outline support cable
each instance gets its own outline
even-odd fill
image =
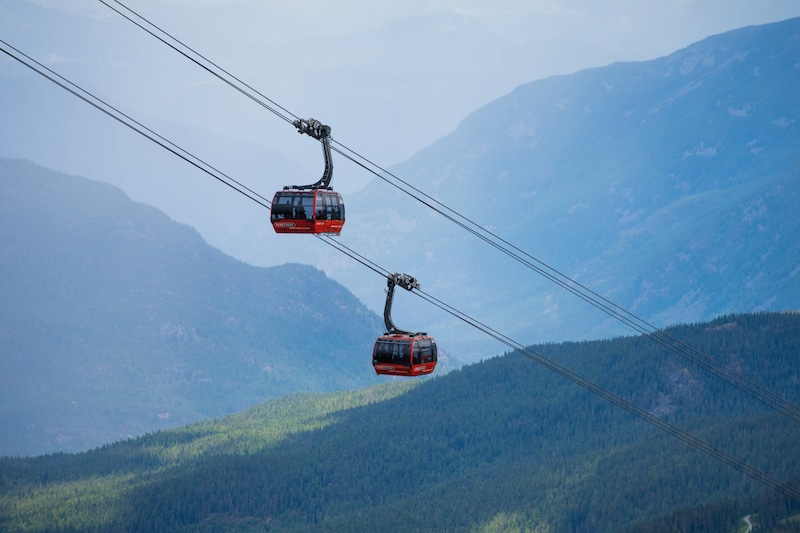
[[[415,294],[471,326],[554,372],[621,408],[633,414],[648,423],[662,430],[704,453],[730,466],[744,474],[784,494],[800,501],[800,488],[794,486],[779,480],[705,441],[657,416],[573,371],[520,343],[419,289]]]
[[[794,421],[800,423],[800,406],[772,392],[680,340],[606,298],[482,226],[358,153],[331,138],[330,142],[336,145],[333,150],[399,190],[474,236],[577,297],[716,377],[739,389],[764,404],[780,412]],[[120,0],[112,0],[145,24],[157,30],[158,34],[112,6],[105,0],[99,1],[195,63],[199,66],[249,98],[285,120],[292,122],[286,115],[296,116],[167,32],[126,6]],[[179,47],[167,41],[174,41]]]
[[[197,65],[226,84],[287,122],[291,123],[300,118],[295,115],[215,63],[171,35],[120,2],[115,0],[115,3],[157,31],[152,31],[123,12],[111,5],[105,0],[97,0],[126,19]],[[168,39],[177,43],[181,46],[173,45]],[[206,65],[202,61],[212,65],[214,69]],[[246,87],[250,92],[244,90],[241,86]],[[167,40],[160,35],[167,36]],[[229,80],[235,80],[236,84]],[[219,74],[224,72],[225,76]],[[257,98],[253,93],[261,98]]]
[[[333,150],[347,158],[463,229],[493,247],[598,309],[647,337],[686,360],[695,364],[712,375],[739,389],[764,404],[780,412],[794,421],[800,423],[800,406],[774,393],[657,327],[628,311],[548,265],[452,209],[405,181],[345,147],[342,148],[355,155],[350,155],[337,148]],[[389,175],[412,191],[413,193],[386,178],[382,173]],[[370,164],[377,169],[370,168]]]
[[[0,44],[8,48],[0,48],[2,52],[63,89],[137,133],[157,144],[222,183],[264,207],[269,207],[271,202],[256,192],[198,158],[91,93],[75,84],[46,66],[27,55],[0,38]]]
[[[702,452],[730,466],[751,478],[764,484],[783,494],[800,500],[800,489],[779,480],[682,429],[667,422],[642,408],[533,350],[438,299],[420,290],[412,291],[425,300],[491,337],[519,352],[548,369],[555,372],[587,390],[629,412]],[[0,51],[119,122],[133,130],[263,207],[268,207],[270,202],[233,179],[106,103],[0,39]],[[384,277],[389,278],[388,271],[349,248],[329,237],[319,237],[328,244]]]

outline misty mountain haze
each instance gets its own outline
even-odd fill
[[[301,4],[244,0],[189,2],[178,0],[138,0],[124,3],[305,119],[312,116],[334,126],[335,137],[385,165],[397,163],[454,129],[468,112],[525,82],[621,60],[632,61],[658,57],[704,37],[747,25],[772,22],[800,15],[800,7],[786,0],[690,2],[653,3],[644,7],[633,1],[605,4],[584,0],[563,4],[522,0],[438,2],[414,0],[376,5],[368,0],[334,4],[313,0]],[[144,115],[185,123],[273,148],[303,163],[306,158],[293,147],[286,129],[173,52],[96,0],[20,0],[0,3],[0,31],[5,39],[79,82]],[[63,170],[97,179],[89,161]],[[369,176],[353,167],[353,176],[340,176],[341,186],[352,179],[362,184]],[[0,57],[0,72],[20,73],[19,68]],[[6,156],[32,158],[28,153],[1,153]],[[123,11],[119,3],[105,2]],[[324,79],[325,91],[316,85]]]
[[[321,391],[361,387],[382,381],[374,375],[370,357],[373,339],[382,332],[383,322],[343,287],[310,266],[291,264],[268,268],[254,267],[240,262],[207,245],[194,229],[174,222],[154,208],[131,201],[122,191],[111,185],[49,171],[25,161],[0,158],[0,352],[0,456],[82,450],[146,432],[228,414],[269,398],[299,391]]]
[[[661,326],[710,318],[727,312],[793,309],[800,303],[800,227],[795,206],[799,204],[800,96],[790,88],[800,85],[800,18],[781,23],[746,28],[710,38],[664,58],[640,63],[621,63],[530,83],[471,114],[455,131],[391,171],[411,183],[424,185],[425,192],[610,300]],[[425,290],[486,322],[529,341],[602,337],[630,331],[417,203],[377,178],[366,189],[349,197],[348,233],[342,238],[417,277]],[[480,338],[465,336],[460,324],[418,305],[413,312],[445,341],[460,342],[466,351],[476,348]],[[348,280],[348,271],[327,270],[366,302],[375,299]]]
[[[799,15],[798,6],[778,0],[765,0],[757,5],[746,2],[675,3],[607,6],[583,0],[565,6],[510,0],[494,3],[433,3],[420,0],[384,5],[377,9],[365,0],[336,5],[314,1],[302,5],[245,1],[187,3],[177,0],[137,0],[131,7],[303,118],[315,117],[333,126],[333,137],[385,166],[406,158],[452,130],[471,110],[527,81],[621,60],[640,60],[660,56],[707,35],[748,24],[769,22]],[[266,196],[287,183],[299,183],[319,174],[318,148],[293,130],[96,0],[23,0],[0,3],[0,33],[12,44],[145,123]],[[99,180],[111,180],[133,198],[163,210],[174,219],[195,227],[211,244],[236,257],[264,267],[283,263],[258,248],[293,253],[294,260],[324,268],[319,249],[290,250],[284,239],[267,238],[260,209],[220,192],[218,184],[130,133],[0,53],[0,123],[0,156],[29,159],[54,169]],[[363,186],[371,174],[339,157],[335,177],[336,187],[347,194]],[[121,164],[109,165],[100,154],[114,154]]]
[[[458,129],[392,171],[546,262],[658,325],[709,318],[725,312],[791,308],[797,306],[797,253],[791,242],[797,229],[786,211],[795,199],[796,95],[786,88],[797,86],[796,47],[797,19],[717,35],[664,58],[637,63],[621,63],[530,83],[471,114]],[[349,215],[342,242],[365,253],[388,270],[407,272],[417,277],[426,291],[527,342],[628,334],[619,324],[568,295],[456,229],[376,178],[362,191],[345,195]],[[133,183],[149,203],[170,205],[166,212],[182,212],[214,246],[256,265],[295,261],[314,264],[345,285],[375,312],[381,312],[384,284],[365,280],[361,267],[319,243],[299,243],[272,234],[264,210],[245,201],[150,146],[142,162],[128,133],[77,138],[71,123],[92,120],[77,114],[49,126],[48,110],[62,117],[70,97],[51,87],[38,87],[42,98],[23,98],[37,81],[15,73],[15,82],[1,87],[22,104],[17,121],[31,120],[37,127],[4,131],[8,145],[31,151],[34,139],[53,130],[52,145],[61,137],[76,143],[47,151],[42,159],[78,158],[86,141],[107,157],[108,178]],[[265,196],[286,183],[305,182],[321,173],[319,146],[293,133],[287,135],[307,153],[304,170],[268,150],[256,150],[266,158],[250,164],[246,150],[226,150],[237,143],[217,136],[201,137],[179,123],[165,128],[190,141],[188,148],[216,154],[247,175],[246,183],[264,183]],[[467,359],[482,357],[501,348],[412,297],[397,300],[398,322],[430,330]],[[343,185],[354,166],[335,154],[334,186]],[[118,153],[130,154],[125,164],[119,165]],[[119,125],[106,124],[107,131],[119,132]],[[55,106],[32,110],[57,99]]]
[[[371,342],[381,329],[385,281],[317,242],[273,234],[265,211],[91,110],[59,89],[9,67],[0,63],[0,148],[55,169],[83,164],[175,210],[187,220],[136,202],[112,186],[49,170],[20,159],[0,159],[0,434],[4,434],[2,455],[79,450],[141,433],[224,415],[273,395],[357,387],[378,382],[367,361]],[[471,113],[457,129],[390,171],[601,294],[660,326],[726,316],[709,323],[676,326],[668,331],[796,402],[797,313],[726,315],[800,308],[800,134],[800,18],[719,34],[656,60],[619,63],[531,82]],[[270,523],[302,531],[320,523],[351,531],[370,523],[378,531],[459,522],[464,531],[550,524],[554,531],[596,531],[612,522],[625,531],[669,531],[686,513],[707,526],[710,502],[723,532],[756,507],[763,487],[684,446],[517,354],[507,354],[443,376],[408,386],[409,394],[377,401],[370,388],[349,398],[291,396],[222,421],[130,440],[83,455],[0,461],[0,524],[36,515],[48,531],[54,516],[115,520],[119,530],[231,526],[244,531]],[[572,366],[581,373],[797,486],[796,426],[639,337],[547,344],[631,333],[619,324],[376,178],[360,191],[346,194],[348,221],[339,240],[388,269],[416,275],[425,291]],[[308,157],[297,163],[278,147],[155,114],[160,129],[230,166],[265,193],[321,172],[319,145],[290,131],[286,134]],[[428,330],[457,359],[489,358],[506,349],[402,290],[393,316],[401,327]],[[288,406],[300,411],[303,430],[265,435]],[[201,86],[181,103],[188,109],[216,92]],[[354,167],[334,154],[335,184]],[[258,264],[281,264],[270,268],[246,265],[225,252]],[[79,73],[86,63],[65,61]]]

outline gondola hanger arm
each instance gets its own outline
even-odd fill
[[[303,119],[297,119],[292,124],[298,129],[298,133],[308,135],[321,141],[322,145],[325,164],[323,176],[314,184],[298,186],[284,186],[284,190],[297,189],[295,190],[312,189],[331,189],[330,185],[332,178],[333,168],[330,144],[330,136],[331,130],[330,126],[322,124],[319,120],[311,118],[307,120]]]
[[[413,277],[407,274],[402,274],[396,273],[387,276],[387,294],[384,312],[384,321],[387,334],[416,335],[425,335],[425,332],[412,332],[399,329],[394,324],[391,317],[391,310],[393,301],[395,285],[397,285],[409,291],[415,289],[420,290],[420,283]]]

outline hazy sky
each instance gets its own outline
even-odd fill
[[[529,81],[620,61],[646,60],[665,55],[710,35],[748,25],[765,23],[800,16],[800,0],[581,0],[560,2],[545,0],[350,0],[336,1],[304,0],[125,0],[125,4],[252,85],[297,116],[318,118],[333,127],[333,138],[385,167],[402,161],[454,129],[468,113]],[[66,9],[100,25],[110,25],[127,47],[114,52],[113,42],[78,44],[83,36],[37,29],[37,20],[14,19],[25,0],[0,0],[0,33],[14,37],[61,65],[80,60],[98,65],[97,79],[84,81],[92,86],[107,86],[112,98],[142,113],[200,125],[270,146],[302,159],[293,146],[298,143],[290,126],[260,111],[229,88],[210,91],[202,114],[193,111],[182,94],[187,88],[218,83],[95,0],[35,0],[55,12]],[[159,89],[116,91],[111,87],[129,87],[136,82],[123,81],[119,69],[112,76],[101,72],[103,62],[131,64],[139,79],[160,79]],[[344,192],[359,187],[371,176],[352,172],[336,183]],[[163,66],[151,53],[170,61],[187,63],[180,68]],[[154,70],[136,62],[147,56]],[[105,57],[96,44],[108,45]],[[16,31],[27,24],[24,35]],[[316,170],[318,160],[308,162]]]
[[[297,116],[316,118],[332,126],[334,139],[385,168],[404,161],[451,131],[470,113],[527,82],[621,61],[642,61],[664,56],[709,36],[741,27],[800,17],[800,0],[583,0],[558,2],[541,0],[445,1],[399,0],[292,1],[250,0],[125,0],[126,5],[230,71]],[[319,144],[297,134],[293,127],[224,85],[96,0],[0,0],[0,37],[157,130],[223,170],[267,196],[290,182],[287,176],[296,169],[313,183],[323,171]],[[98,112],[0,54],[0,91],[24,76],[25,105],[0,97],[0,133],[11,132],[0,146],[0,156],[25,157],[56,170],[117,183],[134,199],[157,207],[176,220],[195,227],[213,245],[234,256],[264,266],[294,261],[321,265],[311,242],[275,237],[264,210],[132,133],[98,150],[102,140],[116,136],[123,126],[99,116]],[[334,187],[346,196],[364,185],[373,175],[335,155]],[[383,283],[368,287],[380,294],[363,300],[381,312]],[[273,165],[266,152],[285,154],[297,164]],[[51,123],[60,121],[52,137],[46,135]],[[27,129],[24,146],[14,141]]]

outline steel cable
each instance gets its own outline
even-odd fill
[[[412,291],[420,297],[487,335],[518,351],[541,365],[672,435],[700,451],[734,468],[744,474],[786,495],[800,500],[800,489],[779,480],[682,429],[667,422],[644,409],[563,366],[421,290]],[[101,100],[4,41],[0,38],[0,43],[9,49],[0,47],[0,51],[87,103],[207,174],[263,207],[268,207],[270,202],[217,169]],[[329,237],[322,237],[323,241],[382,276],[388,278],[388,271],[346,246]]]
[[[739,389],[760,402],[780,412],[794,421],[800,423],[800,406],[770,391],[698,350],[690,346],[631,312],[616,304],[494,233],[351,149],[331,137],[331,142],[340,148],[333,147],[332,149],[380,179],[404,193],[494,248],[637,332],[648,337],[657,343],[716,377]],[[130,9],[118,0],[113,1],[132,15],[159,32],[161,36],[110,5],[104,0],[99,1],[199,66],[249,98],[287,121],[292,122],[274,108],[279,109],[290,116],[296,116],[259,92],[141,15]],[[167,40],[172,40],[183,48],[171,44]],[[208,63],[204,65],[197,57]],[[265,99],[268,103],[261,101],[258,97]]]

